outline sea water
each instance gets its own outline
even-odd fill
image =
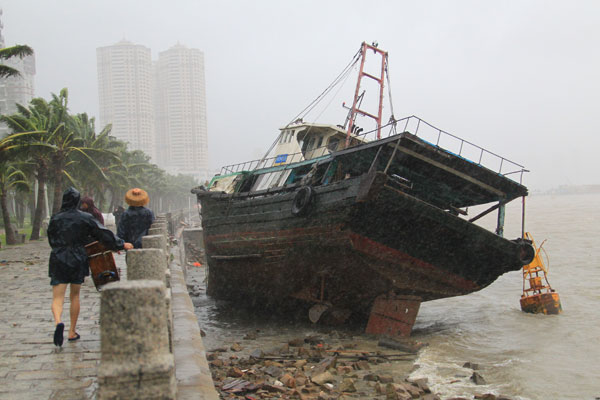
[[[522,273],[518,271],[507,273],[483,290],[469,295],[423,303],[413,330],[413,339],[427,343],[415,362],[418,366],[411,374],[412,378],[427,377],[433,390],[444,397],[463,396],[470,398],[476,393],[492,393],[508,395],[518,399],[594,399],[600,396],[600,258],[600,194],[590,195],[535,195],[527,198],[525,228],[544,249],[549,257],[549,282],[560,295],[564,313],[554,316],[527,314],[521,311],[519,302],[523,286]],[[252,345],[266,347],[287,342],[291,338],[308,334],[316,328],[308,323],[299,323],[276,316],[253,314],[234,304],[219,303],[201,294],[194,302],[201,327],[206,331],[205,344],[208,350],[239,340],[249,331],[259,331],[258,341]],[[519,198],[506,206],[505,238],[520,237],[522,203]],[[474,370],[462,366],[467,362],[478,364],[478,372],[486,381],[486,385],[476,385],[470,378]],[[350,332],[356,342],[371,349],[373,341],[358,332]],[[495,226],[495,212],[479,222],[492,230]],[[475,216],[479,210],[469,210],[469,217]]]
[[[522,313],[519,301],[523,285],[520,271],[505,274],[487,288],[471,295],[423,303],[413,331],[414,337],[429,343],[417,361],[420,367],[411,376],[427,376],[435,391],[447,396],[489,391],[526,399],[596,399],[600,394],[600,194],[579,195],[540,195],[528,197],[526,203],[525,230],[531,233],[539,246],[542,242],[549,259],[549,282],[560,296],[564,313],[552,316]],[[505,238],[519,238],[521,227],[521,200],[516,200],[507,207]],[[480,364],[479,372],[487,382],[486,386],[475,386],[466,376],[473,372],[462,367],[466,361]]]

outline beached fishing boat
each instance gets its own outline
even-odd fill
[[[512,240],[503,237],[505,204],[527,195],[527,188],[520,183],[524,167],[439,129],[413,116],[382,124],[382,99],[388,55],[376,46],[363,43],[356,59],[360,64],[359,77],[352,105],[344,125],[306,123],[299,119],[281,128],[277,141],[264,159],[225,167],[207,186],[193,189],[200,205],[208,266],[208,294],[219,299],[240,300],[246,304],[279,305],[293,299],[307,305],[308,315],[313,322],[325,318],[340,322],[352,316],[364,320],[369,333],[409,334],[422,301],[467,294],[485,288],[505,272],[518,270],[531,261],[535,253],[529,241],[520,238]],[[371,114],[360,109],[362,95],[359,90],[364,77],[375,81],[380,88],[379,110]],[[363,68],[367,51],[381,57],[381,75],[368,74]],[[492,233],[473,222],[496,209],[498,213],[497,229]],[[356,125],[358,115],[375,120],[376,129],[363,133]],[[472,217],[467,216],[468,207],[487,205],[485,210]],[[441,143],[452,143],[458,148],[451,150]]]

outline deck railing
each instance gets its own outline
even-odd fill
[[[522,184],[523,173],[528,171],[521,165],[475,144],[436,127],[414,115],[393,121],[382,127],[381,131],[388,130],[388,137],[399,133],[408,132],[418,137],[422,140],[442,150],[458,156],[468,161],[487,168]],[[246,171],[251,171],[262,168],[273,166],[276,160],[277,156],[254,160],[222,167],[221,175]],[[357,137],[366,142],[377,140],[377,129],[359,134]],[[287,154],[286,164],[302,161],[303,157],[302,152]]]

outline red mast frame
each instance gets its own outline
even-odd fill
[[[368,45],[367,43],[363,42],[361,46],[361,63],[355,93],[351,110],[350,119],[347,130],[346,145],[346,149],[350,143],[350,138],[354,124],[355,119],[357,114],[369,117],[376,121],[377,129],[377,139],[380,139],[381,125],[383,102],[384,81],[387,61],[388,59],[388,53],[379,49],[374,45]],[[374,115],[362,110],[357,107],[361,81],[363,76],[370,78],[377,82],[379,85],[379,99],[378,114]],[[368,73],[364,72],[364,66],[367,53],[368,50],[372,50],[376,53],[381,55],[381,72],[379,78]]]

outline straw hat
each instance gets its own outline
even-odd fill
[[[146,191],[142,189],[138,188],[135,188],[128,190],[125,196],[125,200],[128,205],[133,206],[143,206],[149,203],[149,197]]]

